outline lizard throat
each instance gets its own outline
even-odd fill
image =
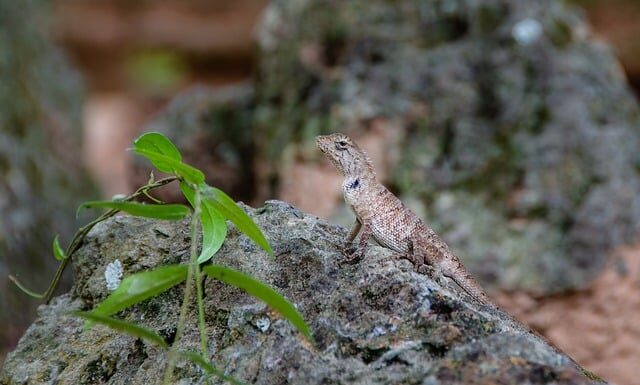
[[[360,181],[359,179],[355,179],[355,180],[347,185],[346,188],[349,190],[357,189],[360,185]]]

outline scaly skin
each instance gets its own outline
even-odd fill
[[[363,256],[368,241],[371,236],[381,245],[397,252],[412,262],[418,271],[423,272],[426,264],[432,266],[454,281],[470,295],[481,302],[491,304],[483,289],[467,271],[462,263],[432,229],[428,226],[377,180],[373,166],[367,155],[348,137],[342,134],[334,134],[325,136],[317,136],[316,142],[321,151],[329,158],[345,178],[342,185],[345,199],[358,218],[346,242],[350,244],[361,230],[361,236],[356,250],[348,259],[357,260]]]

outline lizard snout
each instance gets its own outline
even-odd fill
[[[326,149],[327,141],[327,136],[316,136],[315,140],[316,144],[321,151],[321,152],[326,153],[327,147]]]

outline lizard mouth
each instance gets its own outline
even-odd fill
[[[317,147],[319,148],[321,152],[326,154],[327,152],[326,147],[326,143],[325,136],[317,136],[315,139]]]

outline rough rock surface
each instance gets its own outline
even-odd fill
[[[42,35],[40,30],[46,23],[45,11],[47,4],[42,1],[17,2],[12,0],[0,0],[0,109],[0,310],[0,361],[6,346],[15,344],[24,327],[31,322],[37,302],[28,299],[6,278],[10,274],[18,274],[29,287],[41,290],[53,274],[56,262],[50,254],[53,235],[60,234],[62,243],[70,237],[78,224],[74,217],[76,204],[94,193],[92,185],[81,167],[81,119],[82,87],[78,75],[70,69],[65,59]]]
[[[357,133],[377,127],[396,133],[400,145],[388,145],[393,161],[389,182],[405,199],[418,198],[428,221],[459,253],[484,284],[506,289],[527,289],[541,294],[584,287],[601,270],[612,246],[633,240],[640,229],[639,133],[640,113],[617,62],[606,46],[592,39],[581,14],[561,1],[465,0],[406,1],[399,4],[383,0],[275,1],[267,9],[258,35],[261,49],[260,76],[255,89],[260,110],[255,121],[267,150],[276,157],[287,140],[303,140],[320,132],[345,130]]]
[[[277,255],[272,260],[232,226],[227,240],[216,257],[216,262],[241,270],[270,284],[296,305],[313,330],[317,343],[315,350],[306,344],[287,322],[278,318],[261,303],[239,291],[211,280],[205,283],[205,310],[211,360],[228,373],[250,383],[268,384],[595,384],[600,382],[534,335],[516,324],[503,313],[475,304],[450,282],[438,276],[431,277],[414,272],[409,262],[380,247],[370,247],[364,260],[356,265],[342,264],[341,248],[346,230],[304,213],[283,202],[269,201],[264,207],[248,211],[266,234]],[[126,274],[188,259],[188,230],[186,222],[159,222],[118,215],[94,228],[75,258],[75,284],[72,292],[56,298],[50,305],[39,307],[40,317],[29,329],[14,352],[9,355],[0,376],[0,384],[153,384],[159,382],[166,360],[165,353],[143,341],[97,326],[90,330],[83,330],[82,321],[66,315],[72,309],[89,309],[107,295],[104,276],[105,266],[116,259],[120,260]],[[150,327],[169,340],[174,334],[182,287],[176,288],[121,313],[125,318]],[[202,373],[191,364],[182,362],[176,371],[181,383],[203,383]],[[198,349],[193,308],[188,318],[188,330],[179,345]]]

